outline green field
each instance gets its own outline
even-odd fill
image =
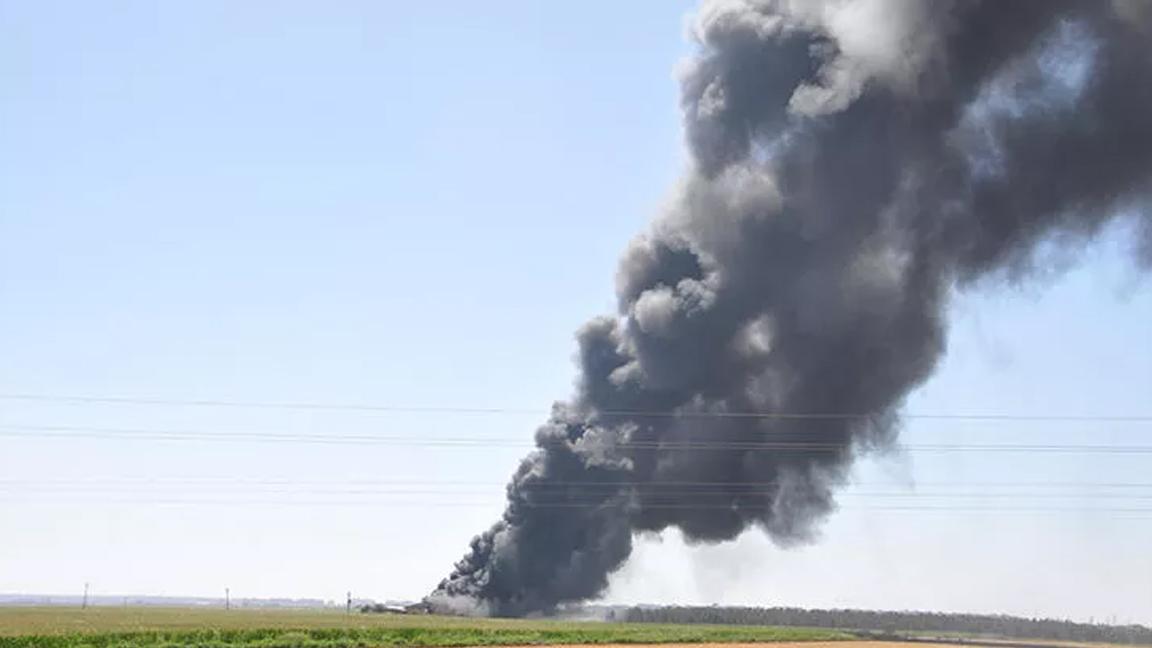
[[[110,608],[12,607],[0,609],[0,648],[119,648],[123,647],[174,648],[194,647],[215,648],[316,648],[410,646],[449,647],[471,646],[594,643],[766,642],[850,639],[850,635],[832,630],[745,626],[632,624],[461,618],[457,617],[360,614],[318,610],[232,610],[184,608]]]

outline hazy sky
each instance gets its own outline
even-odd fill
[[[477,3],[290,2],[70,3],[0,1],[0,394],[508,409],[499,413],[387,412],[80,403],[0,399],[0,592],[76,593],[89,581],[95,593],[273,596],[416,598],[428,592],[502,509],[503,485],[552,401],[570,394],[574,329],[590,316],[612,310],[616,256],[659,209],[683,162],[673,67],[690,49],[682,34],[687,2]],[[721,547],[686,547],[674,533],[644,540],[610,590],[610,600],[965,610],[1152,622],[1152,452],[927,452],[925,444],[1151,445],[1152,422],[910,420],[904,432],[909,451],[866,461],[816,545],[782,550],[755,533]],[[1075,268],[1006,287],[989,283],[955,301],[948,357],[938,375],[909,402],[909,412],[1115,416],[1152,414],[1152,287],[1126,260],[1122,225],[1076,258],[1056,258],[1054,266]],[[444,438],[496,441],[491,445],[428,445]],[[157,438],[173,431],[195,431],[196,440]],[[388,442],[352,443],[355,436],[389,437]],[[310,435],[314,444],[267,435]]]

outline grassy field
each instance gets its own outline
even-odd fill
[[[479,619],[434,616],[370,615],[318,610],[231,610],[184,608],[111,608],[13,607],[0,609],[0,648],[124,648],[128,647],[167,648],[321,648],[407,646],[449,647],[499,645],[614,643],[769,642],[849,639],[845,633],[817,629],[737,626],[674,625]]]

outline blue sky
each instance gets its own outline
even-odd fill
[[[0,2],[0,393],[505,408],[537,411],[484,415],[109,405],[0,400],[0,425],[509,439],[526,443],[466,448],[59,437],[27,428],[0,435],[0,591],[69,593],[90,581],[95,592],[252,595],[417,597],[427,592],[500,511],[503,487],[548,404],[570,392],[574,329],[590,316],[612,310],[616,256],[656,213],[683,164],[674,65],[691,50],[682,34],[688,2],[474,3]],[[1152,489],[1101,485],[1149,483],[1152,454],[906,453],[865,461],[819,544],[782,552],[756,534],[720,547],[685,547],[675,535],[641,541],[635,560],[612,583],[611,600],[958,609],[1152,621],[1152,514],[1067,509],[1152,508]],[[955,301],[948,359],[908,406],[912,412],[1092,415],[1147,414],[1152,384],[1152,290],[1125,259],[1126,231],[1120,225],[1076,259],[1072,270],[1005,287],[989,284]],[[1147,445],[1152,423],[950,422],[912,420],[905,433],[907,443],[1046,443]],[[945,511],[874,510],[895,504],[951,506]],[[989,505],[1064,511],[986,511]]]

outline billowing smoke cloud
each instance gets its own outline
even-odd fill
[[[536,433],[537,450],[525,459],[509,484],[507,510],[431,595],[431,603],[503,615],[524,614],[599,595],[629,554],[635,532],[678,527],[691,541],[722,542],[756,526],[781,545],[809,540],[818,521],[835,509],[834,494],[855,455],[893,443],[904,396],[931,375],[944,350],[948,294],[979,280],[1024,277],[1038,264],[1037,248],[1080,244],[1116,216],[1130,218],[1146,261],[1152,254],[1152,10],[1138,0],[985,0],[710,0],[701,7],[693,29],[699,52],[682,72],[682,105],[691,159],[688,170],[665,214],[625,252],[618,275],[619,313],[595,319],[578,331],[580,379],[576,393]]]

